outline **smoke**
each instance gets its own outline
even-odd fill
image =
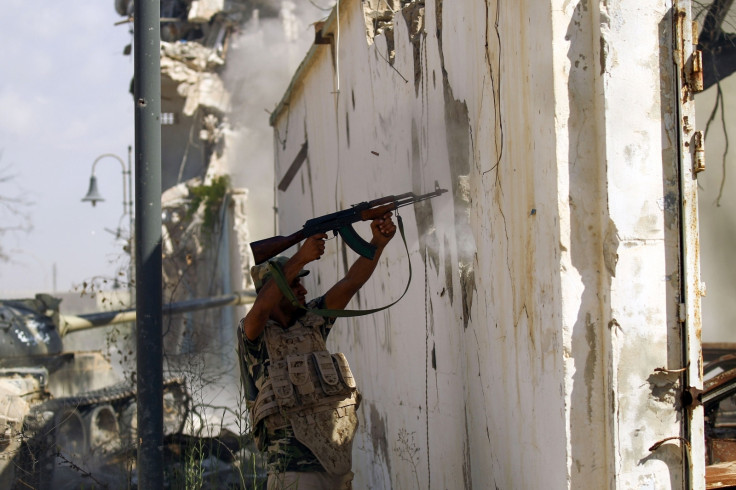
[[[283,97],[296,70],[315,40],[313,22],[321,20],[329,13],[305,2],[271,0],[258,2],[260,9],[254,9],[250,17],[230,40],[225,67],[220,75],[230,96],[229,127],[225,135],[225,150],[221,161],[234,189],[247,189],[247,199],[243,206],[245,213],[245,223],[234,230],[238,241],[247,243],[249,237],[256,239],[275,235],[274,196],[274,132],[269,123],[270,114]],[[194,432],[201,428],[198,424],[213,426],[223,425],[237,433],[245,406],[240,406],[241,396],[236,387],[240,386],[240,375],[232,339],[226,336],[213,338],[213,332],[227,332],[233,336],[239,317],[228,319],[224,314],[223,325],[216,325],[211,322],[191,329],[205,337],[188,339],[194,347],[179,359],[169,358],[170,365],[185,373],[195,404],[199,406],[203,417],[188,429]],[[241,263],[247,264],[248,257],[240,256]],[[224,413],[219,407],[231,407]]]
[[[289,0],[269,2],[269,9],[256,10],[232,42],[223,78],[225,85],[231,96],[231,113],[229,117],[232,129],[228,142],[228,165],[233,186],[248,189],[248,230],[255,239],[276,234],[274,211],[274,133],[269,123],[270,112],[276,107],[286,92],[293,75],[314,41],[314,23],[325,18],[330,10],[322,10],[307,2],[296,3]]]
[[[289,0],[284,0],[273,4],[278,4],[278,17],[262,17],[259,10],[254,10],[252,17],[244,25],[241,31],[233,40],[223,76],[226,86],[232,97],[232,109],[230,120],[234,127],[271,134],[271,129],[268,122],[269,111],[273,110],[285,93],[290,81],[296,70],[314,41],[314,32],[313,23],[325,17],[327,13],[309,4],[296,4]]]

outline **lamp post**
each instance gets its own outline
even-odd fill
[[[135,183],[136,228],[135,239],[137,286],[136,291],[137,400],[138,448],[137,466],[138,474],[138,489],[158,489],[164,487],[163,455],[163,366],[162,273],[161,165],[161,125],[160,0],[134,1],[134,82],[133,86],[135,114]]]
[[[123,195],[123,217],[127,214],[129,223],[128,251],[130,254],[130,260],[128,270],[128,286],[131,304],[134,300],[132,289],[134,264],[133,259],[133,243],[132,239],[134,231],[134,218],[133,214],[132,183],[131,161],[132,147],[128,145],[128,159],[127,164],[117,155],[110,153],[102,154],[95,159],[92,166],[89,189],[82,202],[90,202],[94,208],[97,202],[105,201],[98,190],[95,174],[95,169],[98,162],[107,157],[113,158],[120,163],[122,168]],[[116,234],[119,236],[119,226]]]

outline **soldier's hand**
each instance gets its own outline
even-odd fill
[[[325,248],[325,241],[328,237],[328,235],[323,233],[322,234],[318,234],[308,237],[303,243],[295,255],[303,264],[319,259],[324,254]]]
[[[396,226],[391,218],[392,214],[391,212],[387,212],[381,217],[376,219],[371,222],[371,228],[373,235],[373,243],[382,248],[384,246],[392,239],[396,232]]]

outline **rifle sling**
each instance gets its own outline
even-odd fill
[[[269,261],[269,265],[272,275],[283,295],[294,305],[309,312],[320,316],[331,317],[352,317],[368,315],[381,311],[397,304],[404,296],[408,290],[411,282],[412,274],[411,262],[405,237],[402,217],[397,215],[397,222],[400,233],[407,255],[409,266],[409,278],[405,290],[397,300],[388,305],[383,307],[365,310],[354,310],[316,309],[310,309],[306,308],[299,303],[287,282],[279,264]]]

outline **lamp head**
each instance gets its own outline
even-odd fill
[[[93,174],[90,179],[89,189],[86,196],[82,200],[82,202],[91,202],[92,206],[95,206],[96,202],[100,201],[104,201],[104,199],[100,194],[98,190],[96,178]]]

